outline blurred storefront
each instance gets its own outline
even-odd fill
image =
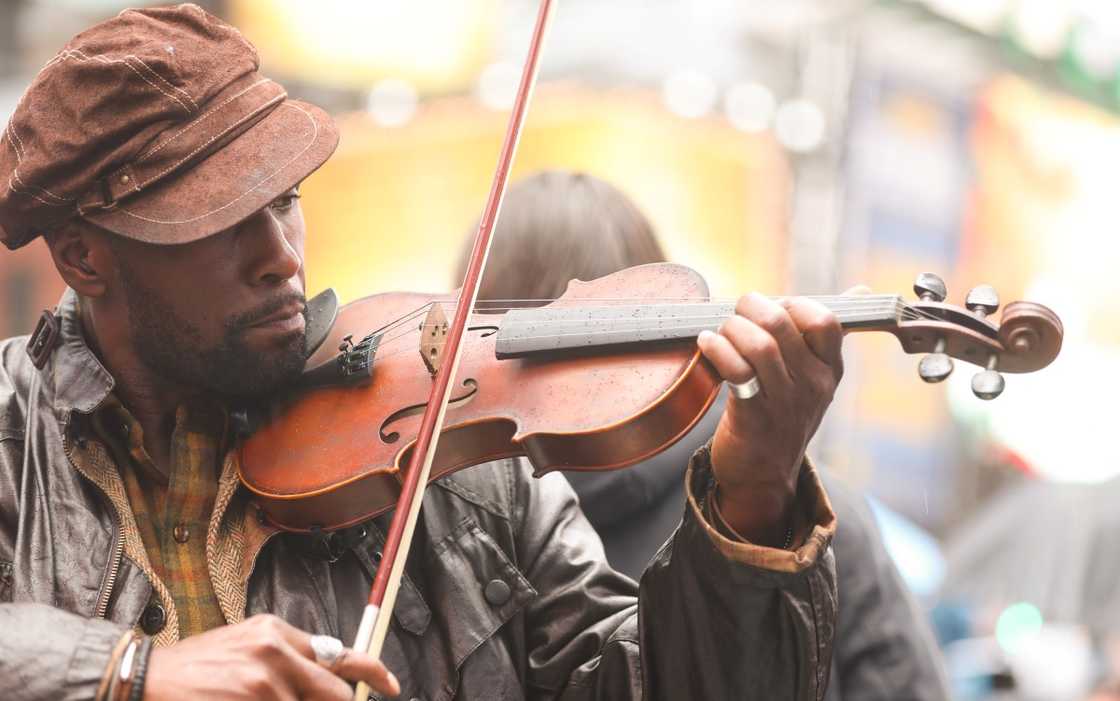
[[[1007,377],[1007,391],[992,403],[977,402],[968,385],[975,368],[961,364],[941,389],[916,384],[915,363],[898,355],[890,338],[863,344],[850,365],[844,421],[848,474],[895,508],[941,535],[948,561],[941,606],[961,611],[969,637],[947,648],[963,698],[1077,699],[1095,679],[1115,673],[1112,584],[1120,553],[1112,544],[1112,509],[1093,506],[1114,487],[1120,464],[1104,404],[1120,387],[1112,373],[1100,371],[1118,357],[1115,261],[1113,166],[1117,144],[1120,52],[1101,37],[1119,37],[1115,3],[932,2],[883,4],[856,22],[861,59],[853,82],[844,183],[848,197],[840,252],[846,276],[893,290],[905,288],[916,268],[943,273],[956,304],[978,282],[995,285],[1005,303],[1018,299],[1038,300],[1054,308],[1066,326],[1062,355],[1042,374]]]

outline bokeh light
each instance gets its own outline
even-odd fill
[[[1042,630],[1043,620],[1041,613],[1037,607],[1027,602],[1018,602],[1006,608],[1000,615],[997,621],[995,632],[996,638],[1001,648],[1009,653],[1014,653],[1024,645],[1031,637],[1036,635]]]

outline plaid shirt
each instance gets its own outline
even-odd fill
[[[207,558],[207,532],[217,493],[226,438],[227,416],[222,408],[202,405],[180,406],[176,412],[166,473],[156,466],[144,448],[142,426],[111,394],[94,417],[94,427],[109,448],[118,467],[143,544],[153,569],[173,599],[172,604],[178,616],[180,639],[226,624],[212,583]]]

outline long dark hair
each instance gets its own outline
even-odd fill
[[[479,300],[554,299],[562,294],[571,279],[591,280],[634,265],[664,261],[665,257],[649,221],[629,198],[614,186],[594,176],[564,171],[543,171],[523,179],[512,185],[506,194],[495,231],[489,259],[479,294]],[[463,279],[473,241],[473,229],[461,253],[455,283]]]

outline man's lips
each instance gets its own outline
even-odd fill
[[[290,303],[269,315],[249,325],[249,328],[256,328],[282,330],[301,330],[305,323],[303,315],[304,307],[303,303]]]

